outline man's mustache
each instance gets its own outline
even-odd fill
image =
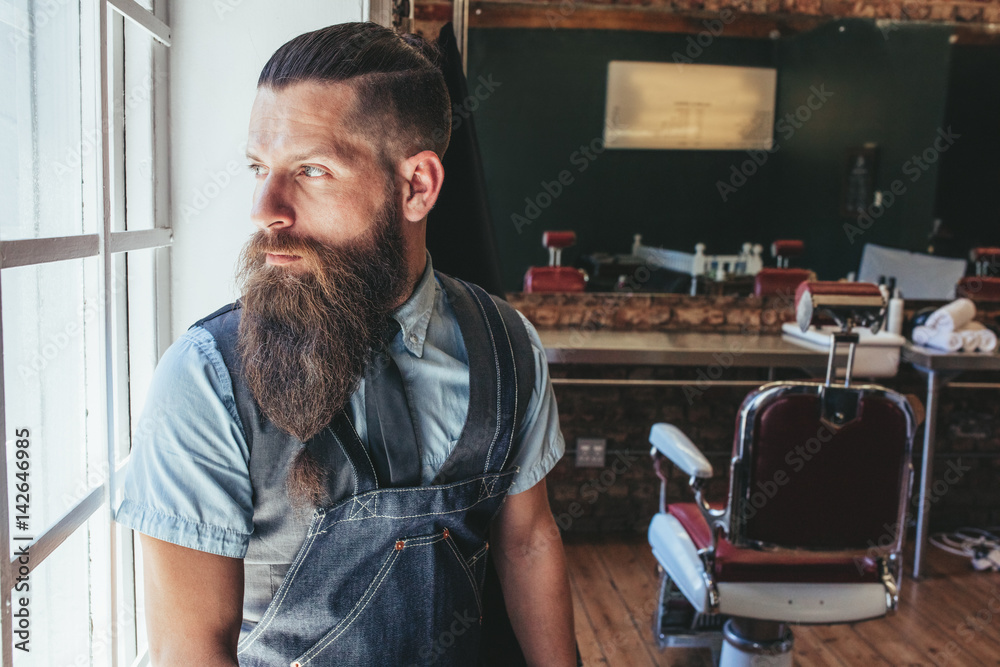
[[[252,235],[247,249],[254,256],[262,258],[267,254],[292,255],[314,260],[319,259],[323,247],[321,243],[313,239],[293,235],[287,232],[268,232],[264,230],[259,230]]]

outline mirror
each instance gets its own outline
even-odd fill
[[[490,79],[498,85],[473,109],[506,290],[519,291],[525,269],[548,262],[541,240],[543,230],[576,230],[577,245],[563,252],[564,264],[575,265],[594,253],[630,254],[634,234],[641,234],[645,244],[693,253],[697,243],[705,243],[708,254],[737,254],[745,242],[763,244],[765,265],[775,265],[767,250],[775,238],[803,239],[806,253],[791,265],[813,269],[820,279],[836,279],[857,270],[865,243],[963,257],[972,245],[1000,245],[1000,159],[1000,77],[1000,45],[987,30],[921,22],[737,15],[726,9],[699,17],[645,11],[642,29],[623,19],[592,21],[571,2],[526,16],[527,9],[512,9],[498,19],[484,19],[499,3],[478,3],[469,18],[467,80]],[[603,143],[608,63],[613,60],[777,68],[778,74],[773,145],[771,151],[605,149]],[[654,21],[664,22],[663,33],[648,29]],[[860,155],[866,172],[858,176]]]

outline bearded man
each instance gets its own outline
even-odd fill
[[[338,25],[296,37],[276,51],[261,73],[250,123],[248,158],[256,183],[251,217],[258,229],[242,251],[238,274],[241,299],[196,323],[163,355],[137,432],[117,521],[141,533],[148,634],[153,665],[473,665],[482,659],[483,584],[488,560],[495,563],[513,630],[529,665],[576,665],[571,601],[561,540],[549,508],[544,477],[565,451],[552,390],[538,334],[517,311],[476,286],[434,271],[425,243],[426,220],[445,178],[441,161],[450,133],[450,103],[443,79],[420,45],[376,24]]]

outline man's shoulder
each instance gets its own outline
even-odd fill
[[[210,331],[220,326],[231,326],[238,323],[242,305],[240,301],[238,300],[221,307],[210,314],[201,318],[189,326],[189,329],[196,327],[202,327]]]

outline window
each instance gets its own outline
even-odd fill
[[[171,237],[167,207],[165,54],[171,39],[163,0],[63,0],[0,0],[0,268],[0,394],[7,455],[0,460],[0,542],[8,544],[9,561],[0,565],[2,639],[2,666],[146,665],[139,564],[132,534],[110,521],[121,494],[117,485],[156,359],[169,342],[168,254]]]

